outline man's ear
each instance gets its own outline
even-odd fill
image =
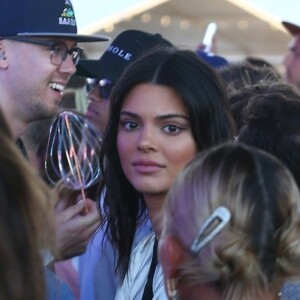
[[[5,50],[5,46],[2,40],[0,40],[0,69],[5,69],[9,66],[8,65],[6,58]]]
[[[179,266],[184,262],[186,256],[185,254],[185,250],[178,240],[173,236],[172,235],[168,235],[160,239],[159,244],[158,253],[160,262],[162,266],[164,274],[166,280],[174,278],[176,279]]]

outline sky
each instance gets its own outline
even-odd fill
[[[287,20],[293,22],[294,22],[300,25],[300,1],[298,0],[252,0],[248,2],[250,2],[264,10],[269,12],[271,13],[280,20]]]
[[[111,15],[117,14],[133,6],[144,2],[145,3],[149,2],[149,0],[73,0],[72,2],[74,7],[79,31],[83,30],[91,24],[92,24]],[[300,0],[235,0],[235,2],[247,3],[271,15],[278,20],[286,20],[300,25]],[[156,2],[155,0],[151,0],[152,2]]]
[[[148,2],[144,0],[71,0],[74,7],[77,23],[79,31],[83,29],[90,24],[95,22],[100,19],[127,9],[131,6],[133,6],[142,2]]]

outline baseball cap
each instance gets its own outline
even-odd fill
[[[137,30],[125,30],[118,35],[111,43],[103,54],[98,60],[86,59],[82,59],[78,62],[76,75],[84,77],[103,79],[108,79],[114,81],[118,80],[126,67],[140,56],[155,47],[161,46],[166,47],[174,47],[171,42],[165,39],[159,34],[153,34]]]
[[[297,34],[300,34],[300,26],[297,25],[286,21],[283,21],[282,24],[289,32],[289,33],[293,35],[293,36]]]
[[[74,11],[70,0],[1,0],[0,19],[0,37],[4,38],[9,36],[52,37],[60,37],[75,40],[78,42],[87,42],[106,41],[110,39],[104,36],[90,35],[85,35],[77,34],[77,26]]]
[[[224,57],[216,55],[212,53],[203,51],[201,50],[197,50],[196,52],[198,56],[210,65],[215,68],[223,67],[224,66],[228,64],[228,62]]]

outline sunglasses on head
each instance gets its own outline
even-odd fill
[[[115,82],[112,81],[107,79],[103,79],[99,80],[100,79],[94,79],[88,78],[86,81],[86,88],[87,92],[90,92],[93,88],[97,86],[99,91],[99,94],[102,99],[109,99],[113,89]]]

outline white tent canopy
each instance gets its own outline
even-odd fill
[[[280,64],[286,51],[290,36],[281,25],[281,19],[290,20],[286,17],[279,17],[264,8],[251,5],[250,1],[242,0],[162,0],[140,1],[135,0],[133,5],[126,4],[120,9],[109,13],[105,16],[99,13],[99,17],[80,28],[81,32],[95,33],[107,35],[113,38],[122,31],[128,29],[137,29],[155,33],[159,33],[181,48],[196,49],[203,39],[207,25],[211,22],[216,22],[218,26],[216,37],[217,43],[217,53],[225,57],[230,61],[237,61],[249,56],[262,58],[276,65]],[[83,45],[90,57],[99,57],[108,44],[104,43],[92,43]],[[293,0],[293,5],[298,7],[288,7],[294,11],[300,12],[300,1]],[[281,3],[285,3],[285,11],[289,5],[287,0],[272,1],[274,7]],[[99,6],[98,10],[101,11],[101,1],[98,0]],[[267,1],[259,0],[262,4]],[[106,1],[106,7],[110,4]],[[96,8],[90,7],[96,11]]]

